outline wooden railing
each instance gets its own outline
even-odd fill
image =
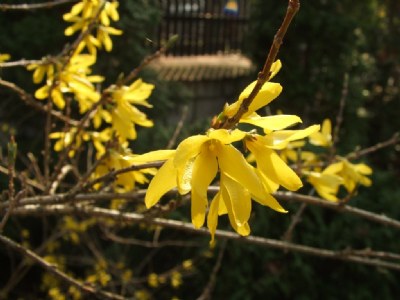
[[[249,0],[237,0],[238,8],[237,15],[224,11],[226,0],[158,0],[163,13],[163,18],[159,28],[156,44],[159,47],[165,43],[172,35],[176,34],[180,37],[173,48],[167,52],[170,55],[178,56],[191,55],[203,55],[221,53],[231,53],[240,52],[247,26],[249,9]]]

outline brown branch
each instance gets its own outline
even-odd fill
[[[44,186],[37,182],[31,179],[25,179],[27,184],[33,187],[42,191],[44,190]],[[8,175],[9,175],[9,173],[8,169],[0,165],[0,173],[2,173]],[[19,179],[15,174],[14,177],[14,178]]]
[[[263,86],[270,78],[271,72],[270,70],[272,65],[276,58],[285,35],[294,17],[298,11],[300,7],[300,0],[289,0],[287,9],[286,14],[282,23],[275,36],[264,65],[262,70],[258,75],[257,81],[253,89],[248,97],[244,99],[239,108],[239,109],[233,117],[227,119],[221,124],[215,122],[215,126],[219,128],[232,129],[239,121],[243,114],[247,112],[250,105]]]
[[[102,182],[106,181],[105,182],[113,180],[119,175],[125,173],[133,171],[142,170],[140,169],[155,168],[159,167],[165,162],[157,161],[159,162],[154,162],[137,165],[133,165],[128,167],[119,169],[114,171],[111,171],[103,176],[97,178],[93,180],[88,182],[84,187],[84,189],[87,189],[98,183]]]
[[[179,134],[182,130],[184,123],[188,115],[189,109],[188,110],[188,105],[184,105],[186,106],[183,106],[181,116],[179,121],[177,124],[173,134],[168,143],[166,147],[166,149],[171,149],[173,148],[175,144]]]
[[[201,243],[192,242],[186,241],[177,241],[173,240],[169,241],[153,241],[153,242],[141,240],[133,238],[128,238],[119,236],[113,233],[106,228],[104,228],[103,233],[104,233],[106,238],[117,243],[130,245],[134,245],[143,247],[148,248],[152,248],[175,247],[200,247],[204,245]]]
[[[27,10],[42,9],[46,9],[51,8],[55,6],[67,3],[77,2],[77,0],[56,0],[52,1],[40,3],[30,4],[0,4],[0,10],[6,11],[7,10]]]
[[[123,297],[109,292],[98,290],[90,286],[84,284],[73,278],[57,268],[57,266],[46,261],[35,253],[12,240],[5,236],[0,235],[0,241],[8,247],[20,253],[21,255],[30,259],[41,266],[47,271],[51,273],[67,283],[72,286],[74,286],[80,290],[85,293],[90,294],[98,299],[112,299],[121,300],[125,298]]]
[[[91,201],[105,201],[115,199],[142,200],[146,193],[146,190],[141,190],[129,193],[100,193],[78,194],[73,197],[73,199],[69,198],[67,194],[61,194],[38,196],[23,198],[18,202],[17,207],[30,207],[30,213],[33,213],[35,209],[39,214],[45,205],[63,204],[73,200],[75,204],[80,202]],[[278,191],[273,194],[278,200],[289,201],[294,201],[304,203],[329,209],[342,213],[346,213],[369,220],[370,221],[397,229],[400,229],[400,221],[381,214],[378,214],[358,208],[328,201],[317,197],[302,195],[297,193]],[[208,190],[210,194],[218,193],[219,187],[215,186],[210,186]],[[9,201],[6,201],[0,204],[0,211],[4,210],[9,205]],[[175,189],[170,191],[170,195],[175,195],[178,191]]]
[[[357,159],[361,157],[377,151],[383,148],[394,145],[400,142],[400,133],[396,132],[391,138],[386,141],[382,142],[380,142],[370,147],[361,150],[357,150],[347,155],[346,158],[350,160],[355,159]]]
[[[6,81],[0,78],[0,85],[1,85],[8,88],[17,93],[22,101],[29,106],[30,106],[41,112],[47,112],[47,111],[46,107],[38,103],[36,99],[34,98],[28,93],[21,88],[14,84],[14,83]],[[51,113],[52,116],[64,122],[73,126],[77,126],[78,122],[74,120],[72,120],[66,117],[61,113],[57,111],[52,110]]]
[[[291,222],[288,228],[282,237],[282,240],[287,241],[291,241],[292,239],[293,232],[298,223],[302,222],[301,221],[301,218],[307,206],[307,204],[306,203],[302,203],[300,207],[292,218]]]
[[[291,192],[281,192],[283,191],[272,194],[279,200],[290,201],[295,201],[309,204],[326,208],[339,212],[348,213],[368,220],[380,224],[389,226],[396,229],[400,229],[400,221],[390,218],[382,214],[378,214],[368,211],[339,203],[332,202],[316,197],[303,195]]]
[[[327,249],[308,246],[278,240],[255,236],[243,237],[233,232],[222,230],[216,230],[215,236],[219,238],[237,241],[244,243],[256,245],[263,247],[271,248],[294,252],[325,258],[350,262],[400,271],[400,264],[377,259],[373,259],[352,254],[346,254],[345,251],[336,251]],[[79,207],[72,207],[61,205],[56,205],[49,207],[42,207],[40,211],[41,215],[50,214],[48,215],[81,214],[99,218],[110,218],[114,220],[119,221],[138,223],[145,223],[197,234],[210,236],[208,230],[204,228],[197,229],[190,223],[170,219],[156,218],[152,219],[137,213],[125,213],[115,210],[100,208],[93,208],[85,206]],[[25,215],[32,215],[32,210],[27,207],[23,208],[18,208],[14,210],[14,214]],[[36,214],[36,209],[33,210]]]
[[[222,264],[222,260],[226,249],[227,241],[228,240],[224,240],[222,244],[218,255],[217,260],[214,266],[208,282],[202,293],[197,299],[198,300],[205,300],[212,299],[211,294],[214,289],[216,282],[217,278],[217,274],[220,269]]]
[[[343,119],[344,110],[348,94],[349,77],[348,73],[345,73],[343,81],[343,83],[338,113],[336,117],[336,123],[333,131],[332,142],[331,153],[330,158],[331,156],[332,160],[336,152],[336,146],[339,140],[339,135]]]
[[[0,63],[0,68],[6,68],[17,67],[21,67],[19,66],[25,67],[32,64],[41,64],[42,62],[42,60],[32,60],[20,59],[22,60],[6,62]]]

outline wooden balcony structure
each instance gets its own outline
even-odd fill
[[[250,0],[236,0],[237,13],[225,10],[226,0],[159,0],[159,4],[163,14],[162,20],[159,27],[155,43],[158,48],[165,44],[171,36],[178,35],[178,40],[165,56],[152,63],[153,67],[163,79],[175,81],[191,81],[218,80],[241,77],[249,74],[253,69],[252,62],[241,53],[248,24]]]

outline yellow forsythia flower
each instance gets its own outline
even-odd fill
[[[343,178],[343,183],[346,189],[349,193],[353,192],[356,187],[360,184],[368,187],[372,184],[371,180],[364,175],[368,175],[372,174],[372,169],[364,163],[354,164],[350,163],[348,160],[343,158],[338,162],[330,165],[326,168],[334,173]]]
[[[0,63],[4,62],[10,59],[12,57],[8,54],[5,54],[4,52],[4,54],[0,53]]]
[[[332,127],[330,119],[325,119],[322,124],[321,131],[313,133],[313,134],[309,136],[309,142],[315,146],[328,147],[332,146]]]
[[[208,208],[207,225],[212,237],[211,243],[213,243],[218,221],[218,216],[227,214],[231,225],[235,231],[244,236],[250,233],[249,221],[252,205],[252,199],[279,212],[287,212],[271,194],[281,186],[291,190],[296,190],[302,186],[302,182],[295,172],[280,158],[276,151],[285,149],[291,142],[302,139],[319,130],[319,125],[311,126],[302,130],[283,130],[302,121],[298,116],[284,115],[261,117],[255,111],[269,103],[279,95],[282,89],[281,84],[266,82],[249,107],[248,112],[243,115],[239,122],[256,126],[264,130],[264,135],[256,134],[255,131],[245,132],[238,129],[231,130],[223,129],[209,130],[206,134],[191,136],[182,141],[175,150],[160,150],[147,153],[133,158],[131,163],[141,163],[162,160],[166,160],[150,183],[145,198],[145,202],[147,209],[153,206],[170,190],[176,187],[181,195],[191,192],[191,216],[193,225],[198,228],[204,225]],[[251,83],[240,95],[238,100],[234,103],[225,107],[219,118],[229,118],[235,115],[245,98],[249,96],[255,84]],[[243,155],[232,143],[243,141],[246,149],[250,150],[256,162],[256,167],[251,166]],[[209,205],[207,194],[208,187],[219,174],[220,189]],[[278,61],[272,65],[272,77],[278,72],[282,64]]]
[[[152,92],[154,85],[143,82],[140,78],[128,86],[114,86],[110,88],[112,95],[112,108],[110,109],[111,121],[113,130],[117,133],[121,143],[125,142],[128,139],[136,139],[137,135],[135,127],[135,124],[146,127],[150,127],[153,126],[153,122],[147,118],[146,114],[140,111],[136,106],[139,105],[151,108],[152,106],[147,101]]]
[[[343,184],[343,179],[339,176],[333,172],[333,170],[328,167],[322,172],[304,172],[307,176],[308,180],[315,189],[318,194],[323,198],[330,201],[336,202],[338,201],[337,194],[339,190],[340,185]]]

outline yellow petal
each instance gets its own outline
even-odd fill
[[[218,216],[219,204],[224,201],[220,201],[221,196],[221,192],[218,192],[214,197],[211,203],[207,218],[207,226],[211,235],[211,239],[210,244],[214,244],[215,240],[214,239],[215,234],[218,223]]]
[[[242,185],[249,190],[251,194],[261,198],[266,192],[263,187],[261,182],[257,175],[253,170],[252,166],[248,164],[240,151],[230,145],[222,145],[218,154],[218,160],[221,171]]]
[[[176,154],[174,160],[174,164],[177,169],[181,169],[184,168],[188,161],[198,155],[200,151],[201,147],[201,145],[209,139],[207,136],[201,135],[197,135],[189,137],[181,142],[178,146],[176,150]]]
[[[215,177],[218,170],[217,159],[208,151],[204,151],[197,156],[194,162],[191,181],[192,189],[191,209],[192,223],[196,228],[200,228],[204,224],[206,209],[208,205],[207,191],[208,187],[212,181]]]
[[[250,217],[251,209],[251,197],[249,192],[240,184],[228,176],[221,176],[221,185],[224,185],[228,194],[229,194],[229,198],[230,204],[235,221],[238,226],[242,226],[247,223]]]
[[[243,236],[247,236],[250,232],[250,228],[247,222],[239,225],[236,221],[232,208],[232,207],[229,194],[225,186],[221,184],[221,197],[220,201],[222,202],[223,201],[224,202],[228,212],[228,217],[231,225],[234,230],[238,233]],[[221,182],[223,182],[223,180],[224,174],[221,174]]]
[[[288,211],[283,208],[280,204],[272,195],[268,194],[267,194],[262,198],[253,197],[255,201],[256,201],[262,205],[267,206],[275,210],[276,211],[283,213],[287,213]]]
[[[130,158],[130,162],[133,163],[143,163],[159,161],[166,160],[172,158],[176,151],[177,150],[155,150],[157,151],[152,151],[141,155],[137,155]]]
[[[262,117],[256,114],[253,114],[249,116],[240,120],[240,123],[246,123],[255,125],[269,131],[281,130],[297,123],[301,123],[301,119],[295,115],[278,115]]]
[[[174,164],[177,170],[178,182],[178,188],[180,193],[184,194],[190,191],[191,187],[191,179],[194,160],[195,158],[200,152],[201,147],[208,138],[207,136],[199,135],[188,137],[178,145],[174,159]]]
[[[48,97],[49,93],[49,86],[47,85],[45,85],[43,86],[37,90],[36,89],[35,96],[36,98],[40,100],[46,99]]]
[[[59,109],[63,109],[65,106],[65,101],[61,92],[59,89],[55,88],[56,89],[53,89],[51,94],[52,98],[52,99],[55,104]]]
[[[269,80],[270,80],[278,73],[282,66],[282,64],[280,60],[275,61],[271,66],[271,69],[270,70],[271,74]]]
[[[210,139],[214,139],[218,140],[223,144],[230,144],[236,141],[242,140],[246,135],[246,133],[238,129],[232,130],[220,129],[216,129],[218,130],[211,130],[208,132],[208,136]]]
[[[354,165],[354,166],[357,171],[358,172],[365,175],[368,175],[372,174],[372,170],[368,165],[362,163],[358,164]]]
[[[267,82],[263,86],[250,105],[248,112],[243,115],[243,117],[250,115],[254,112],[260,108],[265,106],[277,97],[278,97],[282,90],[282,86],[278,83]],[[239,109],[244,99],[248,98],[248,97],[256,84],[256,81],[254,81],[244,89],[240,95],[238,100],[224,109],[224,113],[227,117],[231,117],[235,115]]]
[[[275,151],[268,148],[256,142],[248,141],[247,140],[246,145],[248,148],[255,156],[257,164],[257,168],[267,177],[273,181],[283,186],[289,190],[297,190],[302,186],[302,182],[295,172],[283,161]]]
[[[273,132],[268,134],[264,137],[260,137],[259,139],[263,144],[272,149],[280,150],[286,148],[291,141],[302,139],[314,133],[319,130],[319,125],[313,125],[301,130],[282,130]]]
[[[156,204],[165,193],[177,186],[176,177],[176,171],[173,164],[173,159],[168,159],[153,178],[149,185],[145,198],[145,203],[147,208],[150,208]]]

